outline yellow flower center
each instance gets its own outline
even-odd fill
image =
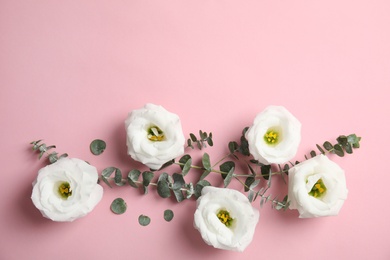
[[[147,136],[150,141],[161,141],[165,140],[165,136],[163,131],[158,127],[157,126],[153,126],[148,129],[148,136]]]
[[[68,182],[64,182],[59,185],[58,191],[60,195],[63,199],[66,199],[72,195],[72,190],[69,183]]]
[[[233,223],[234,219],[231,217],[229,212],[225,210],[220,210],[217,214],[218,219],[227,227],[230,227]]]
[[[274,145],[278,143],[280,136],[279,132],[275,131],[277,130],[269,129],[264,136],[264,139],[266,143],[270,145]]]
[[[325,185],[324,184],[322,179],[319,179],[314,185],[311,190],[308,194],[316,198],[319,198],[323,196],[327,189]]]

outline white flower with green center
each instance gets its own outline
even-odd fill
[[[300,163],[289,170],[289,176],[288,195],[290,202],[289,209],[297,209],[300,214],[299,218],[306,218],[328,216],[337,215],[347,197],[348,191],[346,185],[346,181],[344,171],[337,164],[330,160],[324,155],[319,155]]]
[[[43,216],[52,220],[62,222],[67,221],[71,221],[84,216],[90,212],[98,204],[102,197],[103,193],[103,188],[97,183],[98,179],[98,173],[96,168],[82,160],[74,158],[62,158],[56,162],[39,170],[37,178],[33,183],[32,200],[36,208],[40,210]]]
[[[296,155],[301,138],[301,123],[285,108],[281,106],[269,106],[255,117],[253,124],[247,131],[246,136],[249,146],[249,150],[251,154],[255,159],[264,164],[269,164],[276,163],[278,164],[287,162]]]
[[[146,104],[143,108],[130,112],[125,122],[127,137],[128,154],[135,160],[140,162],[155,170],[159,169],[163,164],[183,154],[184,152],[185,138],[183,134],[180,118],[175,114],[169,112],[161,106],[159,106],[152,104]]]
[[[194,227],[199,230],[203,239],[207,244],[215,247],[221,249],[237,251],[243,251],[251,243],[257,223],[259,219],[259,211],[251,205],[246,196],[236,190],[207,186],[202,189],[202,195],[197,201],[197,209],[194,215]]]

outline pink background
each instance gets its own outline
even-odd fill
[[[0,0],[0,93],[1,183],[0,259],[179,259],[390,259],[389,228],[390,211],[388,200],[390,178],[388,163],[389,136],[390,132],[388,90],[390,82],[390,2],[386,0],[322,1],[296,1],[266,0],[230,1],[145,0],[133,1],[28,1]],[[218,250],[204,244],[199,234],[192,226],[195,201],[189,200],[179,204],[172,199],[160,199],[153,188],[147,196],[128,186],[110,188],[103,184],[104,197],[92,213],[72,223],[56,223],[43,218],[31,201],[31,183],[44,163],[30,149],[29,142],[41,138],[48,144],[55,144],[58,152],[86,160],[101,170],[109,166],[120,167],[125,175],[129,170],[140,166],[126,155],[124,121],[129,111],[141,107],[148,102],[159,104],[180,115],[185,135],[200,130],[213,131],[215,146],[206,150],[214,162],[227,152],[227,142],[239,139],[242,128],[251,124],[255,115],[269,105],[284,105],[302,122],[302,140],[296,160],[301,160],[316,144],[327,140],[334,141],[337,135],[355,133],[362,136],[361,149],[341,159],[331,156],[346,171],[349,196],[338,217],[299,220],[297,211],[278,212],[267,204],[260,210],[261,215],[252,244],[242,253]],[[110,212],[110,203],[117,197],[124,197],[129,207],[126,213],[119,216]],[[89,144],[95,137],[107,141],[107,150],[98,158],[90,153]],[[276,177],[270,193],[284,195],[287,187]],[[137,218],[140,214],[149,215],[153,221],[146,227],[139,226]],[[175,218],[169,223],[162,218],[164,209],[174,210]],[[201,157],[201,151],[190,152],[196,161]],[[191,171],[189,180],[199,173]]]

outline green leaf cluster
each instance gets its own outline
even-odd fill
[[[329,141],[325,141],[322,146],[321,146],[317,144],[317,148],[320,152],[321,153],[325,155],[326,151],[337,155],[341,157],[342,157],[346,154],[351,154],[353,153],[353,149],[356,149],[360,147],[360,143],[361,137],[359,137],[355,134],[351,134],[349,135],[341,135],[336,139],[337,143],[333,144]],[[315,151],[311,151],[311,155],[313,158],[316,154]]]
[[[191,196],[195,194],[195,190],[192,183],[186,183],[184,179],[184,175],[180,173],[173,173],[172,176],[165,172],[163,172],[160,174],[156,183],[152,182],[152,180],[155,176],[155,173],[151,171],[146,171],[142,172],[137,169],[132,169],[128,174],[127,179],[127,183],[131,186],[135,188],[141,188],[146,195],[148,192],[148,187],[151,185],[156,186],[158,195],[163,198],[169,198],[173,194],[178,202],[180,202],[191,197]],[[114,179],[115,184],[119,186],[125,185],[126,181],[122,179],[122,175],[120,172],[120,170],[114,167],[110,167],[102,172],[102,178],[105,183],[110,186],[109,179]],[[110,177],[113,172],[115,172],[115,178],[110,178]]]
[[[38,140],[30,143],[32,146],[33,151],[35,151],[39,152],[39,158],[40,160],[45,153],[46,153],[48,159],[51,164],[54,163],[60,159],[68,156],[68,154],[66,153],[60,155],[59,156],[57,152],[47,152],[50,150],[56,148],[56,146],[54,145],[47,146],[45,143],[41,143],[42,141],[43,140]]]
[[[126,183],[125,182],[122,178],[122,174],[120,169],[115,167],[107,167],[102,171],[101,176],[102,180],[111,188],[112,187],[109,181],[110,179],[113,179],[115,184],[118,186],[122,186]],[[115,177],[111,178],[111,176],[114,172],[114,176]]]
[[[228,144],[228,148],[231,155],[237,159],[239,158],[234,154],[237,152],[245,156],[250,156],[249,148],[249,144],[247,139],[246,138],[246,132],[248,131],[249,127],[245,127],[242,131],[242,134],[240,138],[240,145],[238,142],[234,141],[229,142]]]
[[[190,134],[190,138],[187,139],[187,147],[194,149],[194,143],[200,150],[207,147],[207,143],[211,148],[213,146],[212,133],[203,132],[202,130],[199,130],[199,137],[196,137],[195,134],[191,133]]]

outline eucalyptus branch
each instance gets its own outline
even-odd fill
[[[203,130],[199,130],[199,139],[192,133],[190,133],[190,138],[187,139],[187,147],[194,149],[194,145],[195,143],[199,150],[200,150],[207,147],[207,143],[209,146],[213,146],[212,134],[211,131],[208,135],[207,133],[202,131]]]
[[[40,143],[42,142],[42,138],[41,140],[34,141],[30,143],[32,146],[33,151],[38,151],[39,153],[39,157],[37,158],[41,159],[44,154],[46,154],[46,156],[49,160],[50,163],[53,163],[57,161],[58,159],[63,158],[68,156],[68,154],[66,153],[59,156],[57,152],[51,152],[51,153],[48,151],[57,147],[54,145],[47,146],[45,143]]]
[[[284,210],[288,209],[289,204],[287,200],[287,196],[286,195],[282,202],[276,199],[278,198],[276,197],[272,199],[271,195],[265,196],[266,193],[270,187],[270,183],[268,183],[266,188],[261,188],[260,190],[256,191],[253,189],[261,182],[255,182],[249,186],[238,178],[235,179],[242,184],[245,188],[246,191],[249,191],[248,198],[250,202],[251,202],[255,201],[257,197],[261,197],[260,203],[260,207],[261,207],[267,202],[271,202],[272,207],[278,210],[282,209]]]
[[[265,194],[271,186],[272,175],[281,175],[284,181],[283,176],[288,174],[290,168],[300,163],[299,161],[294,162],[289,162],[283,165],[277,163],[278,171],[272,171],[271,166],[252,159],[244,160],[248,167],[250,173],[235,173],[236,163],[228,158],[232,157],[239,161],[238,153],[244,156],[249,156],[248,142],[245,137],[246,127],[242,133],[240,144],[233,142],[228,143],[229,153],[221,158],[216,163],[212,164],[208,153],[203,153],[201,165],[196,165],[192,164],[192,157],[188,154],[183,155],[178,161],[172,160],[166,163],[159,171],[160,171],[173,164],[178,165],[181,169],[181,173],[174,173],[171,175],[163,171],[159,176],[156,182],[151,181],[155,175],[155,171],[146,171],[142,172],[136,169],[132,170],[128,173],[127,179],[124,179],[120,170],[114,167],[109,167],[103,170],[102,175],[102,180],[111,187],[109,180],[114,182],[117,186],[121,186],[127,183],[134,188],[142,188],[144,193],[148,193],[148,186],[155,186],[159,195],[164,198],[170,197],[173,192],[178,202],[179,202],[192,196],[199,197],[203,188],[211,185],[205,178],[211,173],[218,174],[222,177],[225,189],[233,179],[240,183],[248,194],[248,198],[251,202],[255,201],[257,197],[260,197],[260,206],[269,201],[274,209],[287,209],[289,205],[286,195],[282,201]],[[352,148],[359,148],[360,137],[353,134],[346,136],[341,135],[337,139],[337,143],[333,145],[329,141],[324,142],[322,146],[316,145],[321,154],[326,154],[333,153],[339,156],[344,156],[344,153],[352,153]],[[194,186],[192,183],[186,183],[184,179],[191,169],[203,171],[198,181]],[[208,135],[200,130],[201,139],[197,139],[193,134],[190,135],[189,144],[196,143],[200,145],[199,149],[204,147],[202,142],[206,142],[211,139],[211,133]],[[266,187],[263,187],[256,191],[255,189],[262,178],[268,180]],[[313,150],[310,153],[311,158],[317,156],[317,152]],[[252,165],[259,167],[256,171]],[[113,178],[109,177],[114,173],[116,174]],[[306,160],[310,158],[305,156]],[[142,180],[138,179],[142,176]],[[245,181],[241,178],[246,178]]]

